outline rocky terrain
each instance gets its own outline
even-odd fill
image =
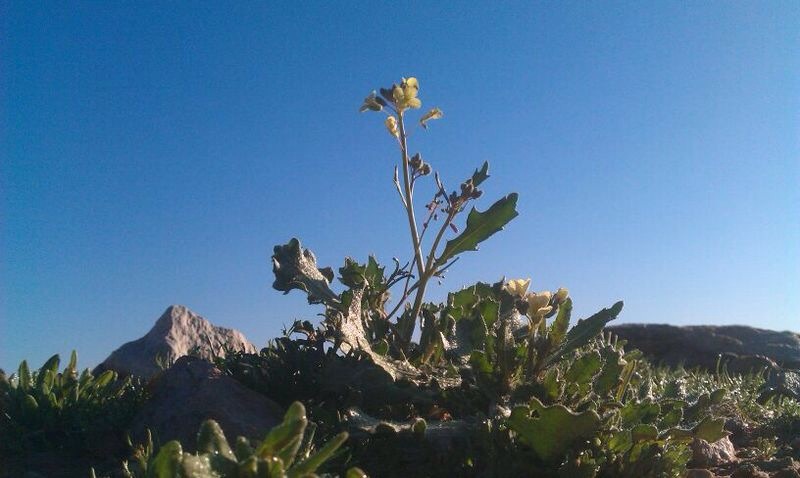
[[[215,356],[224,356],[227,350],[255,352],[257,348],[246,339],[242,333],[236,330],[216,326],[182,305],[172,305],[165,311],[146,335],[136,340],[126,343],[109,355],[94,371],[95,375],[107,370],[114,370],[122,376],[133,375],[145,378],[151,378],[165,367],[181,357],[189,354],[209,360]]]

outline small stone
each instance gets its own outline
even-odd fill
[[[132,421],[131,430],[135,442],[142,442],[146,429],[151,429],[154,439],[163,444],[172,439],[180,440],[185,450],[195,451],[197,433],[202,422],[208,418],[216,420],[231,441],[239,435],[252,439],[262,439],[266,431],[280,423],[284,412],[280,406],[268,398],[246,387],[205,360],[190,356],[183,356],[174,365],[151,383],[152,395]]]
[[[737,469],[731,476],[730,478],[769,478],[769,475],[765,472],[761,471],[756,467],[750,464],[746,464]]]
[[[715,475],[710,471],[706,469],[688,469],[685,473],[684,478],[715,478]]]
[[[791,447],[796,451],[800,451],[800,437],[797,437],[796,439],[795,437],[791,443]]]
[[[772,475],[772,478],[800,478],[800,473],[796,469],[792,468],[787,468],[778,471]]]
[[[708,468],[738,461],[735,454],[735,449],[733,444],[727,436],[715,442],[710,443],[705,440],[697,438],[693,440],[690,446],[693,454],[692,463],[695,467],[702,468]]]
[[[761,469],[768,472],[773,472],[784,469],[794,467],[794,460],[790,457],[783,457],[769,460],[760,461],[756,462],[757,466]]]

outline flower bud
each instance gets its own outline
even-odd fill
[[[523,297],[526,293],[531,281],[530,277],[529,279],[514,279],[510,280],[503,286],[504,290],[512,296],[517,297]]]
[[[423,163],[421,156],[417,152],[409,161],[410,166],[414,169],[420,169]]]
[[[409,99],[416,98],[418,93],[419,87],[417,78],[412,77],[402,79],[401,85],[404,94],[404,98]]]
[[[552,296],[551,292],[547,291],[543,291],[538,293],[530,293],[527,295],[528,305],[528,317],[531,318],[538,316],[542,317],[552,311],[552,307],[549,306]]]
[[[399,131],[396,118],[393,116],[388,116],[385,121],[385,125],[390,134],[395,137],[399,139]]]
[[[399,103],[403,101],[404,99],[404,92],[402,88],[399,86],[395,85],[393,86],[392,95],[395,103]]]

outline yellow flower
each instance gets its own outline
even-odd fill
[[[417,79],[413,77],[408,78],[403,78],[400,85],[394,85],[392,91],[392,97],[399,112],[409,108],[417,109],[421,107],[421,101],[417,98],[419,87]]]
[[[399,131],[397,121],[394,116],[388,116],[385,121],[385,125],[390,134],[396,138],[399,138]]]
[[[530,284],[531,279],[514,279],[509,281],[504,285],[504,289],[511,295],[515,297],[524,297]]]
[[[413,77],[405,78],[401,83],[405,98],[409,99],[416,98],[418,93],[419,87],[417,79]]]
[[[548,291],[544,291],[537,293],[533,292],[526,295],[528,303],[528,317],[532,319],[536,317],[543,317],[552,311],[552,306],[549,306],[552,297],[552,293]]]

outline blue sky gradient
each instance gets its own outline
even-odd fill
[[[271,289],[271,247],[296,236],[316,253],[321,265],[341,266],[344,256],[409,259],[408,233],[391,179],[397,152],[378,115],[356,112],[367,92],[410,75],[419,77],[423,107],[441,106],[446,117],[410,139],[453,189],[486,159],[492,166],[479,209],[510,191],[518,191],[520,216],[476,253],[465,255],[431,299],[478,280],[531,276],[535,290],[569,287],[580,318],[623,298],[626,303],[620,322],[737,323],[775,329],[800,329],[800,9],[797,2],[586,2],[344,3],[45,3],[7,2],[0,6],[1,157],[0,368],[13,368],[24,357],[38,365],[53,353],[78,349],[83,367],[95,364],[124,342],[142,336],[170,303],[184,304],[217,324],[237,328],[261,346],[295,318],[317,319],[300,294],[283,295]],[[433,193],[429,184],[418,191],[420,205]]]

